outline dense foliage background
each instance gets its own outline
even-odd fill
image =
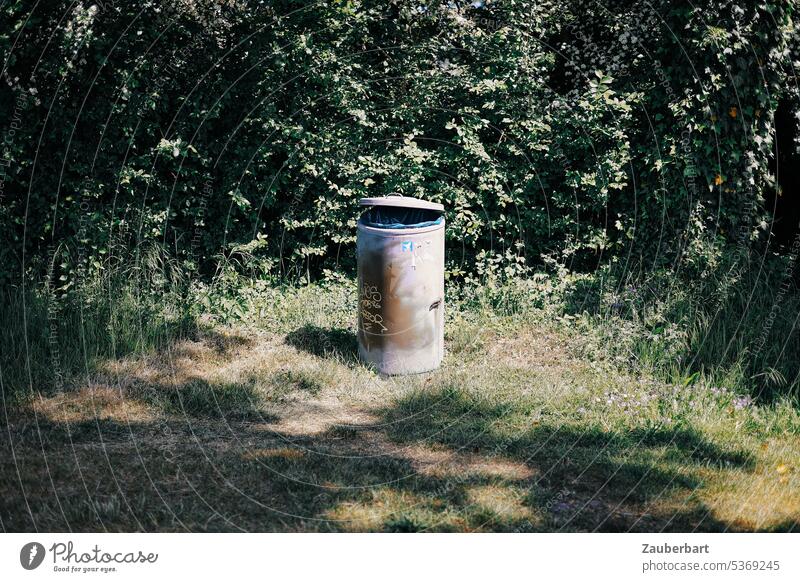
[[[51,297],[64,297],[97,277],[136,277],[157,295],[184,285],[201,286],[226,268],[260,281],[305,281],[351,273],[358,198],[397,192],[445,203],[448,222],[448,273],[454,283],[530,280],[531,269],[573,281],[564,300],[576,310],[604,311],[644,326],[649,347],[678,338],[684,352],[663,351],[681,373],[721,360],[746,367],[746,378],[769,377],[782,386],[797,386],[791,376],[800,350],[791,312],[779,314],[786,322],[742,339],[743,322],[705,354],[718,314],[736,312],[743,301],[759,321],[769,314],[788,267],[791,281],[797,248],[769,237],[780,189],[775,160],[775,113],[781,105],[791,121],[798,110],[796,4],[791,1],[728,0],[416,2],[401,0],[304,2],[228,0],[122,2],[10,1],[0,6],[0,49],[2,53],[3,185],[0,212],[0,281],[15,288],[26,280],[44,280]],[[786,337],[789,328],[792,344],[777,346],[778,360],[753,362],[755,345]],[[701,302],[706,304],[697,345],[690,340]],[[756,282],[774,294],[752,293]]]
[[[546,257],[579,268],[594,268],[609,255],[672,263],[678,256],[697,262],[698,245],[744,244],[765,231],[764,191],[769,186],[773,115],[781,98],[797,98],[789,44],[794,35],[790,2],[525,2],[421,3],[400,1],[264,2],[185,2],[5,2],[0,40],[5,59],[1,106],[18,130],[7,143],[2,225],[3,276],[7,281],[34,267],[50,245],[65,243],[72,258],[66,271],[101,261],[120,246],[160,243],[189,266],[213,273],[214,256],[246,243],[267,269],[303,273],[333,266],[350,268],[358,197],[396,192],[444,202],[448,210],[452,270],[495,268],[510,276]]]

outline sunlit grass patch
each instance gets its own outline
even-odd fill
[[[348,531],[421,531],[445,521],[432,500],[411,492],[385,488],[364,497],[360,500],[340,503],[325,513],[325,517],[333,521],[337,529]]]
[[[481,485],[467,488],[466,493],[467,506],[471,513],[486,515],[487,525],[497,525],[527,522],[532,525],[534,521],[541,523],[541,519],[532,508],[526,505],[527,492],[524,488],[495,485]]]
[[[800,520],[800,480],[796,477],[782,478],[773,468],[768,466],[753,473],[741,473],[730,475],[727,480],[713,481],[700,494],[706,506],[708,506],[714,518],[730,524],[732,529],[750,531],[754,530],[773,531],[784,531],[796,529]]]
[[[326,517],[332,520],[336,528],[345,531],[379,531],[399,533],[424,532],[456,532],[475,531],[475,525],[485,525],[487,520],[474,514],[481,509],[474,506],[472,512],[459,504],[434,495],[385,488],[357,501],[351,501],[339,504],[326,513]]]
[[[60,392],[50,396],[43,396],[34,400],[31,407],[36,413],[53,422],[81,422],[91,419],[124,419],[136,422],[149,420],[153,418],[153,411],[144,403],[135,399],[127,398],[118,387],[99,384],[91,384],[82,388],[67,392]]]

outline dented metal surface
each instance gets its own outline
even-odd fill
[[[384,229],[367,226],[360,220],[358,225],[357,242],[359,304],[358,323],[359,356],[364,362],[374,365],[379,372],[389,375],[419,373],[435,369],[440,365],[444,350],[444,222],[424,228]]]

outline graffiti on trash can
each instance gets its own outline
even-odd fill
[[[378,332],[382,333],[388,330],[383,324],[382,316],[380,314],[382,296],[375,285],[364,285],[362,289],[360,301],[360,314],[364,331],[374,333]]]

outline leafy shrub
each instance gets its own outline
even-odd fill
[[[255,240],[259,268],[274,275],[309,279],[325,269],[350,270],[358,197],[396,192],[443,202],[448,207],[450,274],[512,278],[545,261],[587,271],[616,257],[639,256],[657,264],[679,264],[691,274],[713,268],[698,253],[721,246],[748,247],[763,229],[763,192],[768,185],[773,113],[780,98],[797,98],[790,77],[793,3],[782,2],[612,3],[431,2],[347,0],[326,3],[225,1],[71,2],[52,0],[34,6],[22,1],[6,3],[0,11],[0,45],[5,59],[0,105],[14,125],[14,136],[5,142],[0,254],[3,280],[17,280],[30,270],[44,271],[54,246],[66,243],[74,260],[54,273],[68,285],[117,247],[135,248],[147,241],[161,242],[189,273],[213,275],[218,257]]]

